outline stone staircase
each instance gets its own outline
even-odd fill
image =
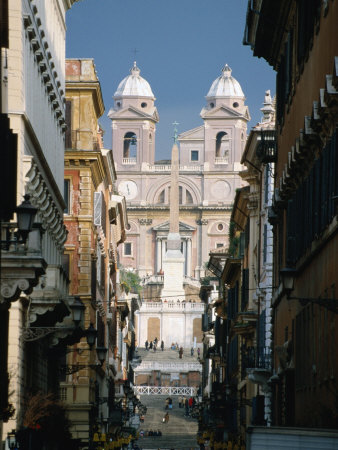
[[[141,401],[147,408],[147,412],[144,423],[140,425],[140,430],[146,432],[150,430],[155,431],[160,430],[163,436],[151,436],[139,437],[137,444],[143,450],[154,449],[158,449],[162,450],[166,449],[171,450],[189,449],[194,450],[200,448],[197,444],[197,433],[198,427],[197,420],[184,416],[184,409],[178,407],[178,399],[173,396],[173,409],[169,411],[169,423],[163,423],[162,420],[165,413],[165,396],[141,396]]]

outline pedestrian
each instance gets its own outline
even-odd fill
[[[180,347],[179,352],[179,358],[182,359],[183,353],[183,349],[184,348]]]
[[[200,358],[200,349],[198,346],[197,353],[198,358]]]
[[[158,341],[157,337],[155,337],[154,342],[154,343],[156,346]]]
[[[156,352],[157,348],[156,344],[154,343],[153,347],[153,351]]]
[[[191,396],[188,401],[188,407],[190,412],[191,412],[193,405],[193,399]]]
[[[147,339],[145,342],[145,349],[148,350],[149,343]]]
[[[169,409],[172,409],[173,405],[172,404],[172,400],[169,396]]]
[[[194,356],[194,349],[195,348],[191,347],[191,356]]]
[[[178,399],[179,408],[182,408],[182,396],[179,396]]]
[[[166,411],[167,410],[169,406],[169,398],[170,397],[166,398],[165,404],[166,402],[165,406]]]
[[[161,349],[163,352],[164,348],[164,342],[162,339],[161,344]]]
[[[163,420],[164,423],[168,423],[169,421],[169,416],[168,412],[167,412],[164,417]]]
[[[153,347],[153,342],[151,341],[150,340],[149,349],[152,349]]]

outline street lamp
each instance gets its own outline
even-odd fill
[[[16,208],[17,218],[18,231],[21,236],[24,243],[26,242],[29,232],[32,230],[35,217],[36,213],[37,213],[38,209],[31,204],[29,199],[31,195],[27,194],[24,197],[24,201]]]
[[[104,347],[96,347],[96,351],[98,359],[100,362],[101,366],[102,366],[106,358],[106,356],[108,349]]]
[[[12,449],[18,448],[18,445],[16,439],[16,433],[14,429],[12,431],[7,433],[7,438],[8,446],[11,450]]]
[[[97,335],[97,331],[94,327],[92,323],[90,323],[90,325],[88,329],[87,329],[85,333],[87,342],[90,348],[95,344],[96,337]]]
[[[71,311],[72,309],[73,321],[76,326],[77,326],[80,324],[83,319],[84,315],[85,305],[81,302],[80,298],[76,296],[74,299],[74,302],[70,305]]]

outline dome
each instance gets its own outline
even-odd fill
[[[226,64],[222,70],[222,74],[213,82],[209,91],[206,98],[219,97],[245,97],[241,87],[239,83],[236,79],[231,76],[231,68]]]
[[[120,83],[113,97],[149,97],[154,99],[154,95],[149,84],[145,79],[140,76],[140,70],[137,66],[135,61],[134,64],[130,71],[131,74],[124,78]]]

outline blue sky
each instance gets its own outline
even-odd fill
[[[112,97],[120,81],[127,76],[135,58],[133,50],[137,48],[136,59],[142,75],[150,84],[157,100],[156,104],[160,117],[156,134],[156,159],[169,158],[172,143],[173,129],[172,122],[179,122],[178,131],[182,132],[203,124],[199,114],[205,103],[205,97],[212,83],[221,73],[221,69],[226,62],[232,69],[232,74],[241,84],[252,119],[247,131],[261,119],[261,109],[265,90],[269,89],[275,95],[275,73],[265,61],[254,57],[250,48],[242,45],[247,4],[247,0],[80,0],[67,14],[66,56],[72,58],[94,58],[101,85],[106,110],[100,122],[105,130],[105,146],[111,149],[111,122],[106,116],[113,102]]]

